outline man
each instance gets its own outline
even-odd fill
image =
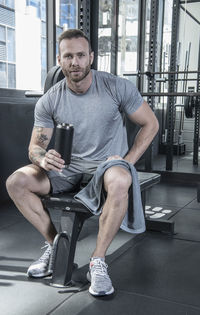
[[[91,70],[91,66],[94,56],[87,38],[82,31],[74,29],[65,31],[59,38],[59,52],[58,61],[66,78],[59,82],[40,98],[36,105],[35,112],[35,121],[29,148],[29,157],[33,164],[23,167],[12,174],[7,181],[7,190],[19,210],[37,229],[45,237],[47,249],[38,261],[34,262],[28,269],[28,276],[35,277],[42,277],[50,274],[49,266],[52,244],[57,232],[48,214],[43,208],[39,195],[45,195],[50,192],[71,191],[80,179],[82,173],[93,174],[102,161],[109,160],[123,159],[133,164],[139,159],[152,141],[158,130],[158,123],[155,115],[131,82],[107,73]],[[127,211],[128,199],[128,191],[132,181],[131,173],[121,166],[112,166],[105,171],[103,184],[107,195],[99,221],[99,229],[96,246],[91,258],[89,268],[89,279],[92,283],[88,291],[94,295],[107,295],[113,293],[112,283],[108,275],[105,260],[106,251],[117,232]],[[59,153],[52,149],[47,150],[53,131],[54,123],[67,123],[74,124],[74,136],[71,165],[68,169],[64,169],[64,162]],[[134,122],[142,127],[136,137],[133,147],[128,151],[126,132],[123,122],[122,111]]]

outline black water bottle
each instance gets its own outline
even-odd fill
[[[65,123],[61,123],[56,126],[55,140],[55,144],[54,148],[57,152],[61,154],[61,158],[65,161],[65,165],[67,168],[70,164],[71,160],[71,156],[73,137],[74,129],[73,125]]]

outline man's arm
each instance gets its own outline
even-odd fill
[[[156,134],[157,134],[159,127],[158,121],[155,115],[148,104],[144,101],[137,111],[130,115],[129,114],[129,119],[141,127],[135,138],[134,143],[132,147],[124,158],[126,160],[133,164],[135,164],[137,161],[142,155],[146,150],[151,143]]]
[[[33,129],[31,138],[29,146],[29,158],[32,162],[34,164],[39,166],[48,171],[51,170],[61,171],[64,166],[64,161],[61,157],[59,153],[52,149],[48,151],[46,151],[47,148],[52,136],[53,130],[52,128],[34,127]]]

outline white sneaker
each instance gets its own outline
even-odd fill
[[[48,276],[52,274],[52,270],[50,270],[49,266],[51,254],[52,252],[52,245],[51,245],[47,242],[44,243],[47,244],[40,249],[46,248],[46,249],[43,255],[36,261],[31,264],[27,271],[27,275],[30,277],[33,277],[38,278]]]
[[[91,281],[91,286],[89,287],[89,291],[91,295],[98,296],[111,295],[114,291],[111,280],[107,272],[108,265],[104,262],[104,259],[100,258],[92,258],[90,262],[89,268],[89,272],[87,274],[87,278],[90,283]]]

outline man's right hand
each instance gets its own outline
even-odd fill
[[[63,171],[62,170],[65,166],[65,161],[62,159],[60,154],[53,149],[49,149],[51,150],[47,151],[44,157],[41,162],[41,167],[47,171],[54,170],[59,172]]]

